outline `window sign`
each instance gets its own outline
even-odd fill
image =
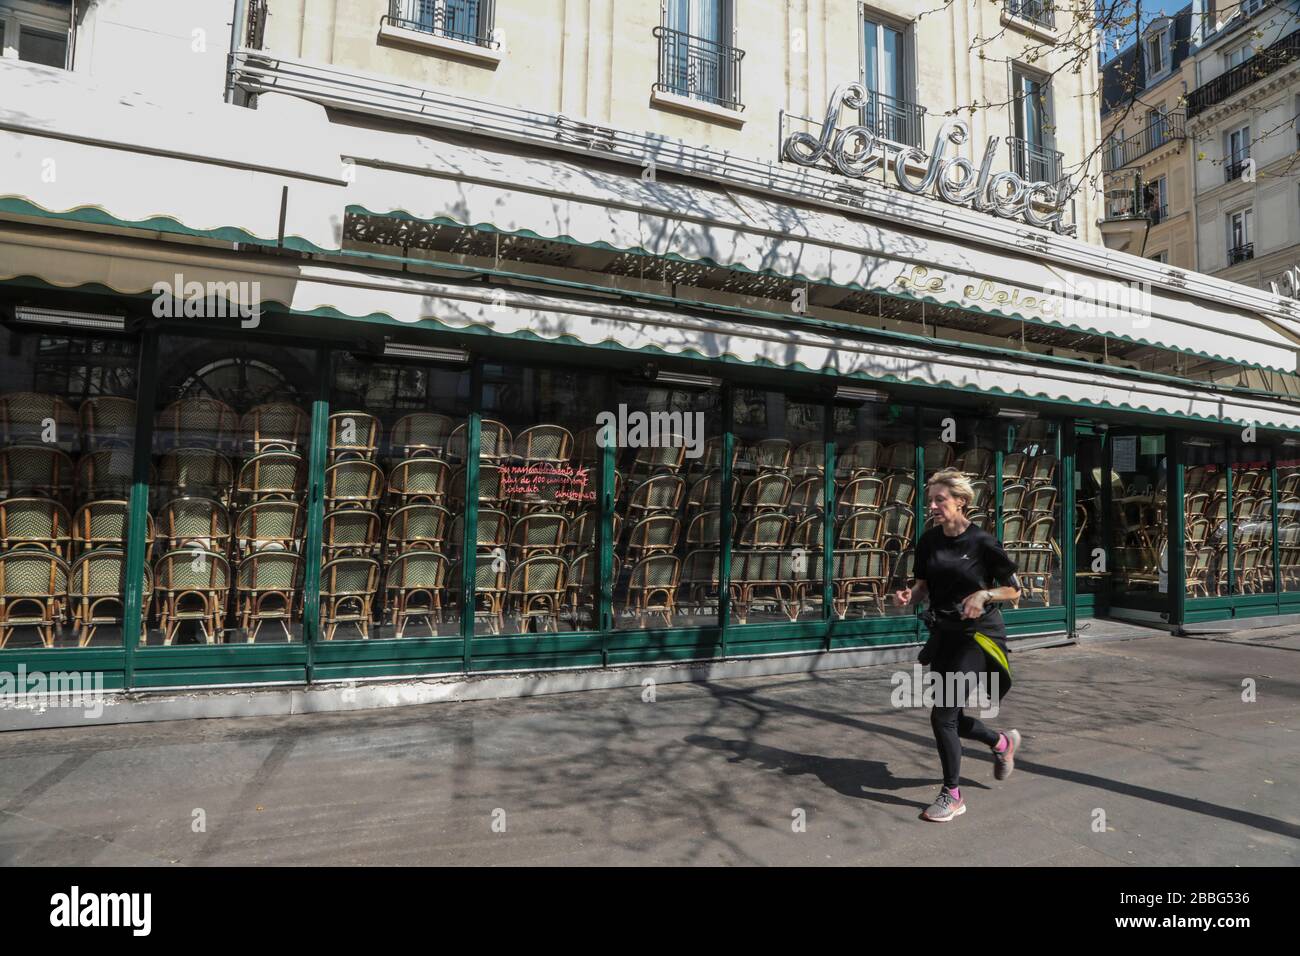
[[[1113,438],[1113,467],[1116,472],[1125,473],[1136,471],[1137,441],[1137,436],[1125,436]]]

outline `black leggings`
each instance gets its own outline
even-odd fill
[[[943,707],[936,706],[931,709],[931,721],[939,751],[945,786],[954,788],[958,787],[962,754],[960,738],[975,740],[993,748],[1001,737],[974,717],[965,714],[960,706]],[[986,672],[988,668],[987,659],[983,651],[973,639],[959,633],[944,636],[931,670],[941,677],[956,673],[968,674]]]

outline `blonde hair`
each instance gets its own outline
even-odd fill
[[[941,470],[930,477],[926,483],[926,495],[928,500],[929,490],[936,485],[944,487],[950,495],[965,502],[963,508],[972,506],[975,495],[972,485],[966,475],[958,469],[949,467]]]

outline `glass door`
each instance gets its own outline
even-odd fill
[[[1167,491],[1168,460],[1165,433],[1156,431],[1124,428],[1111,430],[1107,441],[1111,527],[1111,563],[1109,583],[1109,600],[1112,617],[1165,624],[1171,619],[1172,591],[1169,580],[1169,515]],[[1099,483],[1103,480],[1099,474],[1094,476]]]

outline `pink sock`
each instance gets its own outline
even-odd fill
[[[954,799],[960,800],[960,793],[959,788],[950,788],[949,791]]]
[[[999,734],[999,741],[994,748],[995,752],[1000,753],[1005,752],[1009,745],[1009,740],[1005,734]]]

